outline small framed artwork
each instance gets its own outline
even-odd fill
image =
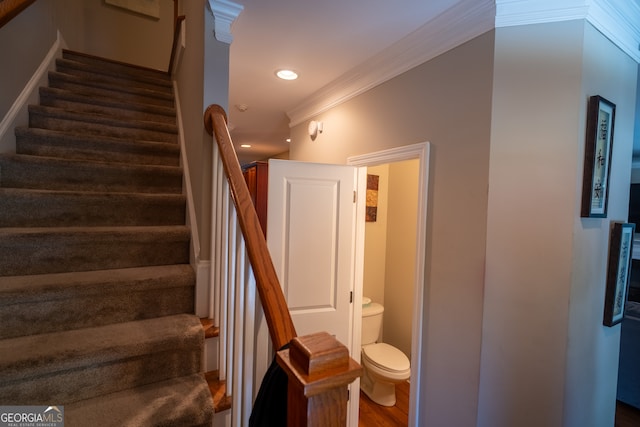
[[[601,96],[591,96],[588,103],[586,137],[582,196],[581,217],[594,217],[607,218],[607,207],[613,136],[615,117],[615,105]]]
[[[379,176],[375,175],[367,174],[366,204],[366,222],[376,222],[377,218],[378,196],[379,180]]]
[[[610,237],[609,256],[607,275],[603,324],[606,326],[612,326],[621,322],[624,314],[624,309],[626,301],[631,271],[631,266],[633,247],[633,241],[635,228],[635,224],[617,222],[612,225]]]

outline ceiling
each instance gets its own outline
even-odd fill
[[[403,0],[402,4],[384,0],[233,0],[245,8],[231,27],[233,38],[230,49],[230,68],[229,121],[232,137],[242,164],[288,151],[289,121],[288,113],[304,100],[347,72],[416,30],[436,16],[460,1],[458,0]],[[282,68],[294,69],[300,75],[296,81],[284,81],[276,78],[275,71]],[[239,144],[250,144],[252,148],[241,148]],[[247,106],[243,113],[237,106]]]
[[[231,27],[229,109],[228,114],[231,134],[241,164],[263,159],[288,151],[289,124],[302,123],[339,98],[330,99],[324,96],[329,93],[344,95],[345,87],[352,93],[363,87],[364,75],[375,75],[366,83],[370,87],[391,77],[390,68],[408,69],[495,26],[515,25],[525,23],[554,21],[559,16],[569,20],[581,17],[588,9],[590,22],[639,62],[640,56],[637,47],[640,40],[640,0],[619,0],[612,3],[608,0],[555,0],[551,2],[524,2],[520,0],[404,0],[400,3],[384,0],[231,0],[244,8]],[[274,73],[280,68],[291,68],[300,75],[296,81],[282,81]],[[634,156],[640,158],[640,136],[635,141]],[[241,148],[240,144],[249,144],[252,148]]]

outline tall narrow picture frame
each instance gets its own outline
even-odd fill
[[[617,222],[612,225],[610,238],[609,253],[603,322],[604,326],[614,326],[622,321],[624,314],[624,309],[627,298],[631,269],[635,224]]]
[[[591,96],[588,102],[583,184],[581,212],[581,217],[595,217],[606,218],[608,201],[610,169],[616,105],[600,96]]]

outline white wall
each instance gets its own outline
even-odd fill
[[[107,4],[102,0],[63,0],[58,7],[60,11],[59,16],[60,27],[69,48],[91,54],[143,66],[166,71],[168,67],[173,37],[173,0],[159,0],[160,10],[160,18],[158,19]]]
[[[491,88],[493,65],[493,32],[489,32],[314,118],[324,123],[323,133],[314,142],[309,139],[306,122],[294,127],[291,132],[290,159],[345,164],[348,157],[426,141],[431,143],[430,187],[426,250],[425,307],[423,360],[411,363],[421,363],[423,368],[422,393],[418,405],[422,414],[417,425],[442,426],[472,426],[476,424],[479,372],[489,155]]]
[[[386,264],[387,230],[388,187],[389,177],[389,165],[381,165],[368,168],[367,173],[379,176],[377,220],[374,222],[365,222],[365,229],[364,269],[363,284],[363,295],[372,299],[373,301],[384,305],[385,289],[385,270]]]
[[[49,51],[55,44],[57,36],[55,23],[53,19],[54,0],[42,0],[34,3],[0,29],[0,57],[3,58],[0,68],[0,121],[10,112],[23,90],[42,62]],[[7,123],[6,132],[0,134],[0,152],[15,152],[15,137],[13,131],[14,125],[28,125],[28,116],[25,111],[16,115],[15,122]],[[37,92],[34,99],[28,101],[33,103],[37,102]]]
[[[407,356],[411,358],[412,340],[413,304],[415,297],[416,247],[418,196],[419,172],[419,161],[416,159],[407,161],[391,163],[389,167],[389,182],[387,243],[386,247],[385,290],[384,302],[385,308],[383,328],[383,341],[392,345],[404,352]]]
[[[227,109],[228,99],[229,63],[229,45],[216,40],[214,36],[213,16],[204,0],[182,1],[180,14],[185,14],[186,44],[179,71],[176,76],[181,101],[182,115],[189,166],[201,247],[200,259],[210,259],[211,189],[211,164],[213,139],[205,130],[203,124],[204,111],[211,104],[218,104]]]
[[[496,29],[496,38],[487,234],[487,250],[478,426],[497,427],[524,426],[598,426],[613,425],[619,330],[602,327],[602,317],[609,220],[626,216],[630,170],[632,117],[634,109],[637,66],[583,20],[558,23]],[[601,94],[617,103],[622,117],[617,117],[609,219],[580,219],[579,214],[584,148],[586,104],[589,95]]]
[[[569,336],[566,360],[567,368],[567,379],[565,389],[564,427],[594,427],[613,424],[615,407],[620,339],[620,324],[611,328],[602,325],[609,240],[609,224],[614,221],[626,221],[628,217],[629,195],[635,110],[636,106],[637,64],[590,25],[584,27],[584,44],[582,90],[582,110],[580,115],[578,153],[580,174],[584,152],[584,130],[586,126],[586,98],[593,95],[601,95],[617,105],[616,112],[607,219],[580,219],[574,222],[573,254],[573,272],[569,310]],[[581,189],[582,174],[578,176],[578,193]],[[575,217],[579,216],[579,205],[575,205]]]

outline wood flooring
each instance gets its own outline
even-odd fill
[[[385,427],[408,426],[409,386],[409,382],[396,385],[396,392],[397,402],[395,407],[384,407],[373,403],[361,390],[360,395],[359,427]],[[617,402],[615,422],[615,427],[640,427],[640,409],[628,405],[621,402]]]
[[[616,408],[615,427],[636,427],[640,426],[640,410],[634,407],[618,401]]]
[[[360,396],[359,427],[394,427],[398,426],[403,427],[408,426],[408,418],[409,396],[410,387],[408,382],[404,382],[396,385],[396,405],[392,407],[387,407],[381,406],[373,402],[361,391]]]

